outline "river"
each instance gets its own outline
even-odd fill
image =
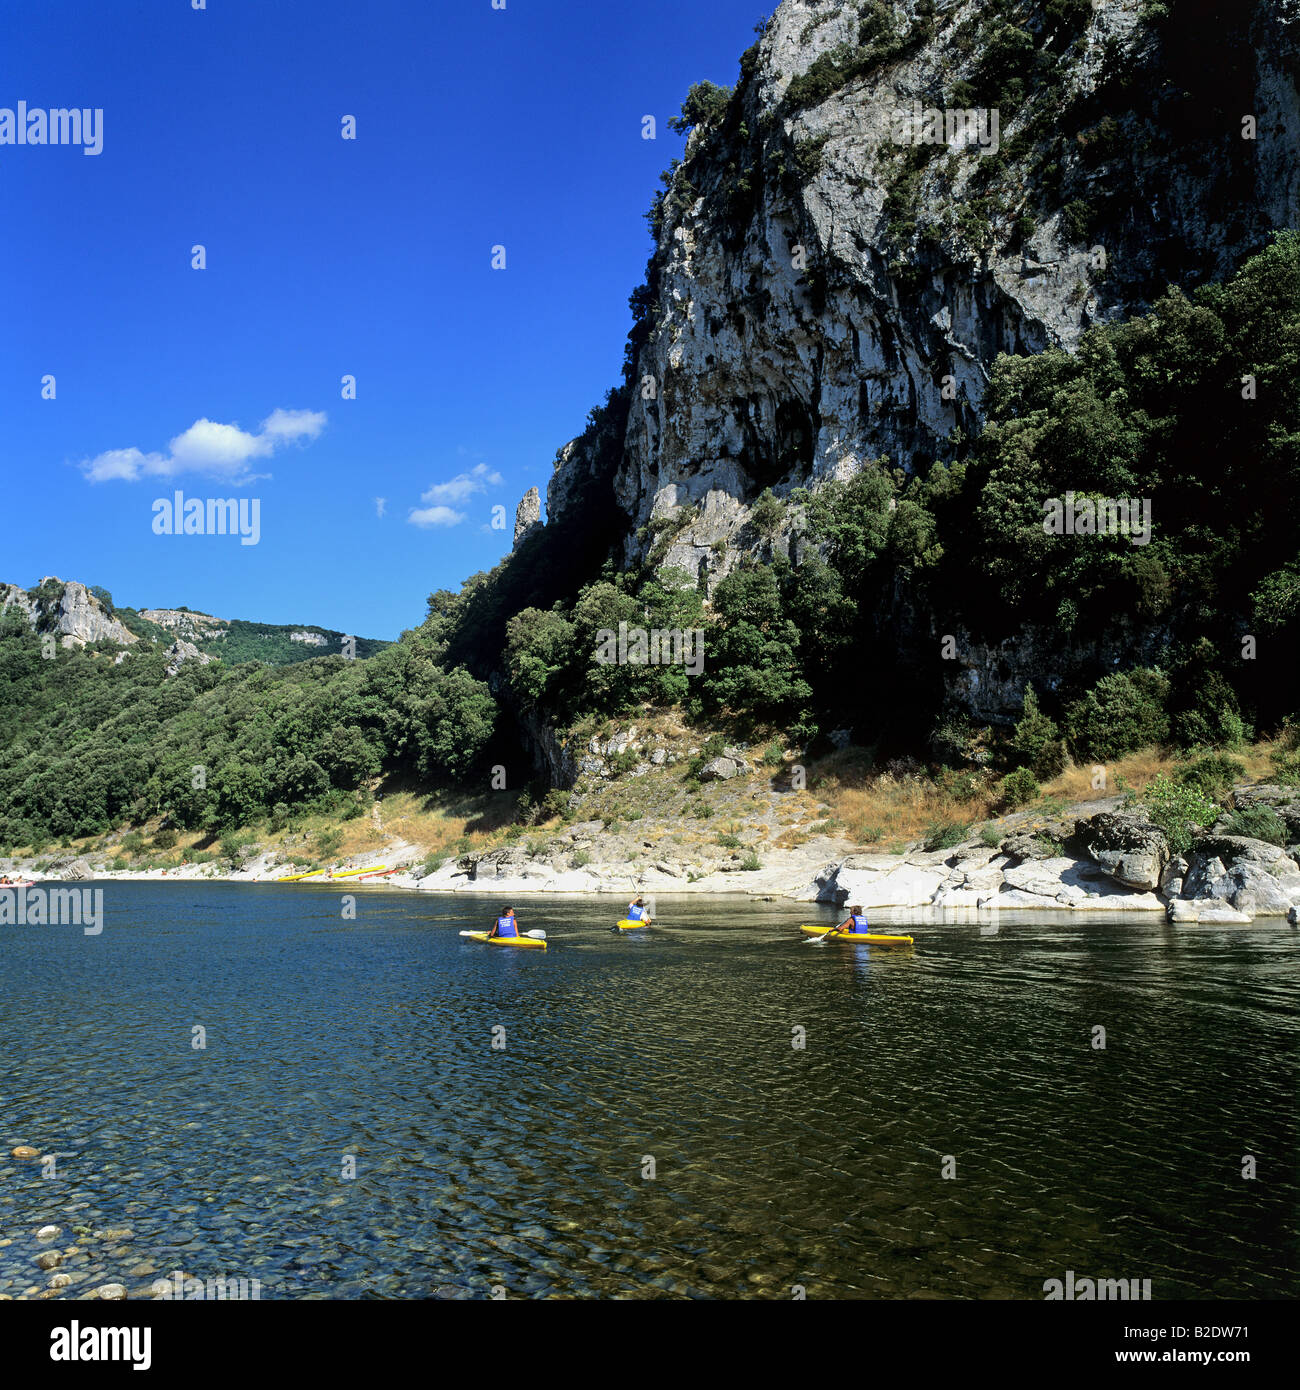
[[[5,926],[0,940],[0,1294],[47,1286],[37,1251],[59,1249],[69,1297],[114,1280],[138,1296],[176,1269],[199,1279],[257,1279],[260,1298],[676,1297],[1041,1299],[1046,1279],[1150,1278],[1153,1298],[1293,1298],[1297,1295],[1296,1058],[1300,937],[1281,921],[1207,928],[1063,913],[1005,914],[995,926],[876,914],[878,924],[911,922],[915,950],[808,944],[797,924],[830,919],[823,908],[712,897],[659,898],[660,927],[613,935],[622,900],[515,900],[523,927],[547,930],[549,951],[487,949],[456,934],[486,924],[497,903],[359,888],[353,920],[337,887],[107,883],[102,934],[67,927]],[[22,1143],[59,1156],[52,1176],[9,1152]],[[33,1232],[49,1222],[62,1233],[42,1246]]]

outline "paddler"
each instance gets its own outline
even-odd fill
[[[507,937],[514,938],[519,936],[514,909],[507,906],[502,909],[492,928],[488,933],[489,937]]]
[[[865,914],[861,905],[852,905],[849,909],[849,917],[834,930],[843,934],[865,933],[869,932],[868,918]]]
[[[642,897],[638,897],[629,906],[627,910],[627,920],[632,921],[645,922],[648,926],[651,921],[650,913]]]

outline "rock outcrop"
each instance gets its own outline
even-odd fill
[[[24,591],[13,585],[0,586],[0,613],[15,605],[24,615],[34,632],[57,634],[63,647],[83,647],[103,640],[128,647],[140,640],[108,611],[98,597],[77,581],[64,582],[54,577],[45,577],[37,588]]]
[[[1168,843],[1163,833],[1138,813],[1115,810],[1078,822],[1076,833],[1086,853],[1116,881],[1130,887],[1151,891],[1159,889],[1170,855]]]
[[[164,653],[166,675],[175,676],[180,670],[183,664],[188,661],[198,661],[200,665],[210,664],[211,657],[199,651],[194,644],[179,638],[167,648]]]
[[[541,526],[541,507],[539,488],[532,487],[522,497],[517,508],[514,528],[513,547],[517,548],[523,540]]]

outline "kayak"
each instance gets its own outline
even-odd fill
[[[525,936],[511,937],[490,937],[488,931],[463,933],[467,938],[493,946],[521,948],[535,948],[546,949],[548,943],[544,940]]]
[[[282,877],[276,880],[278,882],[294,882],[317,876],[326,872],[323,868],[318,870]]]
[[[831,939],[842,940],[857,944],[892,945],[914,945],[912,936],[862,933],[837,932]],[[825,926],[803,925],[799,928],[803,933],[813,936],[823,936],[835,929]]]
[[[616,929],[621,930],[629,930],[642,929],[651,925],[651,923],[641,920],[622,919],[615,924]]]

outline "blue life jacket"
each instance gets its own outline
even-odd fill
[[[647,908],[633,905],[628,908],[627,913],[627,920],[638,921],[643,919],[647,914]]]
[[[503,937],[514,937],[518,935],[516,919],[512,917],[499,917],[496,921],[496,935]]]
[[[848,929],[849,933],[864,933],[869,931],[868,919],[865,915],[859,914],[853,914],[851,920],[852,924]]]

